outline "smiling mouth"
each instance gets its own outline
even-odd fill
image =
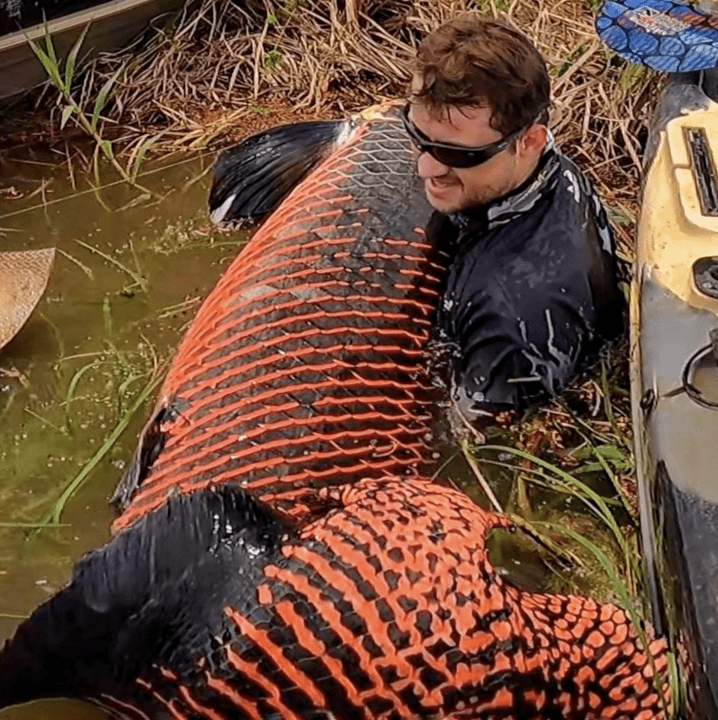
[[[426,186],[429,191],[433,193],[441,193],[457,187],[459,185],[455,182],[449,181],[443,181],[432,178],[426,181]]]

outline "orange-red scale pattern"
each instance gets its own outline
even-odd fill
[[[393,477],[322,490],[341,507],[305,527],[300,536],[284,545],[282,561],[265,567],[266,581],[257,588],[257,609],[247,616],[228,606],[225,611],[233,631],[198,670],[197,681],[178,692],[175,678],[146,685],[177,720],[235,718],[305,720],[312,717],[389,720],[431,718],[606,720],[657,720],[666,718],[652,677],[666,677],[665,642],[654,640],[645,654],[623,609],[582,598],[525,593],[505,584],[488,561],[484,539],[491,528],[511,526],[509,521],[479,509],[462,493],[427,482]]]
[[[425,352],[445,270],[444,255],[426,241],[419,223],[428,221],[430,210],[414,177],[412,156],[399,124],[392,120],[362,126],[348,145],[334,153],[289,196],[237,257],[204,304],[180,348],[161,392],[161,407],[167,410],[155,429],[165,442],[159,456],[140,472],[141,485],[113,529],[117,532],[164,503],[172,493],[197,491],[212,484],[235,482],[281,511],[301,518],[318,508],[317,490],[325,485],[394,473],[415,473],[426,467],[431,441],[432,410],[436,394],[424,372]]]

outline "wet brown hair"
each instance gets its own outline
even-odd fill
[[[418,50],[414,71],[422,81],[420,89],[411,93],[412,98],[426,103],[432,112],[441,113],[449,106],[461,106],[489,107],[492,112],[490,125],[503,135],[507,135],[536,121],[547,122],[550,93],[550,83],[545,63],[537,50],[523,34],[499,22],[486,20],[475,14],[459,16],[443,24],[424,39]]]

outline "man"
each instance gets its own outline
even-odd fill
[[[550,86],[545,64],[538,52],[524,36],[509,27],[471,15],[447,22],[426,38],[419,48],[410,99],[404,114],[406,127],[419,152],[417,171],[424,183],[427,198],[436,211],[427,232],[454,254],[438,319],[440,339],[448,343],[456,360],[457,398],[462,406],[475,410],[521,409],[558,392],[587,365],[594,361],[603,344],[621,333],[623,304],[616,278],[614,242],[602,204],[582,172],[555,148],[547,127]]]

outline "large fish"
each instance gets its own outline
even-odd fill
[[[172,492],[194,492],[212,484],[233,482],[279,510],[302,518],[318,504],[316,490],[326,485],[391,474],[417,474],[430,456],[433,408],[438,397],[426,372],[426,348],[447,262],[439,250],[426,242],[423,231],[431,212],[414,177],[410,150],[399,123],[382,117],[292,126],[253,138],[219,163],[210,202],[215,222],[265,213],[287,191],[289,184],[334,147],[338,148],[285,199],[232,264],[204,304],[183,341],[162,390],[155,416],[145,431],[137,455],[116,496],[126,511],[114,526],[119,531],[165,502]]]
[[[0,654],[0,707],[41,697],[65,696],[92,700],[116,717],[226,720],[248,718],[406,718],[665,719],[671,700],[660,688],[667,666],[663,641],[650,641],[645,651],[623,610],[580,598],[522,593],[503,582],[487,559],[484,540],[492,527],[508,527],[508,521],[480,510],[465,495],[426,480],[420,473],[430,463],[432,386],[423,367],[446,258],[422,236],[429,212],[414,174],[414,159],[395,108],[387,106],[350,122],[285,128],[249,141],[219,164],[211,203],[217,220],[270,210],[289,188],[276,181],[292,168],[296,179],[318,163],[272,214],[210,295],[181,346],[135,458],[117,497],[126,506],[110,544],[79,561],[70,585],[35,611]]]

